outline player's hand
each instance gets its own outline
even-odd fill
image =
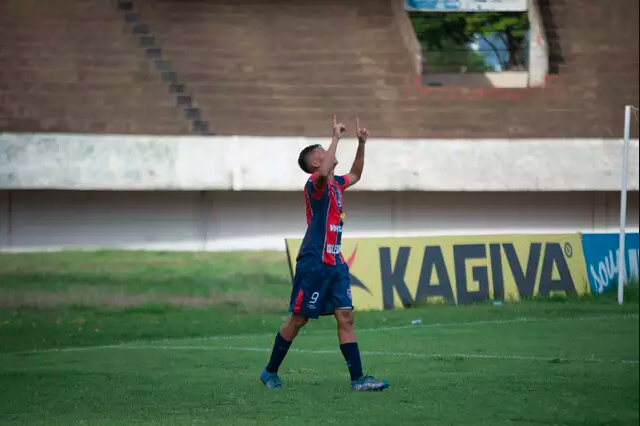
[[[366,143],[370,134],[368,129],[364,128],[361,128],[360,125],[359,118],[357,118],[356,121],[356,135],[358,139],[359,143]]]
[[[346,131],[346,127],[343,123],[339,122],[337,122],[337,119],[335,114],[333,114],[332,121],[333,137],[339,139],[341,138],[342,134]]]

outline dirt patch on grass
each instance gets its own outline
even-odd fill
[[[286,308],[286,300],[271,298],[261,298],[250,293],[227,293],[204,297],[158,294],[141,294],[107,293],[83,289],[66,292],[25,291],[13,290],[0,290],[0,308],[15,308],[26,307],[47,308],[68,306],[122,308],[141,306],[155,304],[182,307],[195,307],[234,306],[255,311],[279,311]]]

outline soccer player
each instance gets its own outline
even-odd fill
[[[365,145],[370,131],[361,127],[358,119],[356,125],[356,133],[359,143],[357,153],[350,173],[343,176],[334,176],[334,170],[337,165],[336,152],[339,140],[347,128],[333,115],[333,139],[327,151],[319,145],[309,146],[301,152],[298,163],[302,170],[311,175],[305,186],[304,193],[308,228],[298,254],[290,306],[291,316],[279,330],[269,362],[261,374],[260,379],[268,388],[282,388],[278,371],[293,341],[309,319],[317,319],[322,315],[334,315],[338,326],[338,339],[351,376],[351,389],[360,392],[384,390],[389,387],[388,383],[363,374],[361,358],[354,331],[354,318],[348,267],[341,253],[341,240],[344,217],[343,208],[343,192],[360,180],[364,166]]]

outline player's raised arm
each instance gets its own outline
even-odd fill
[[[333,132],[332,141],[325,155],[316,175],[315,182],[316,189],[322,189],[324,188],[329,177],[333,172],[337,164],[336,155],[338,143],[343,133],[346,129],[345,124],[337,122],[335,113],[332,118],[332,126]]]
[[[365,128],[361,128],[360,125],[359,118],[357,118],[356,123],[356,134],[358,141],[358,147],[354,161],[348,176],[349,179],[348,184],[349,187],[355,184],[360,181],[363,172],[365,159],[365,146],[369,136],[369,130]]]

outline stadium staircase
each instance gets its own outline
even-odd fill
[[[131,30],[138,38],[138,46],[141,48],[153,67],[160,75],[162,80],[167,86],[168,91],[175,96],[176,107],[183,113],[185,119],[191,123],[190,129],[195,133],[205,135],[210,134],[208,122],[202,119],[202,115],[200,109],[194,105],[193,96],[189,93],[188,88],[174,68],[172,63],[165,59],[164,52],[154,36],[150,27],[142,21],[134,0],[118,0],[118,8],[123,14],[124,21],[131,26]]]

